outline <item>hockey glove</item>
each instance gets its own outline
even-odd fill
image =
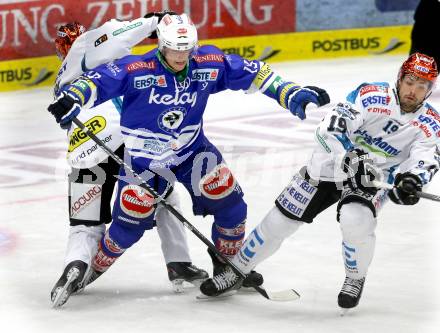
[[[81,107],[78,101],[70,95],[66,91],[62,91],[55,101],[49,105],[48,110],[55,118],[56,122],[60,124],[61,128],[66,129],[70,127],[72,119],[78,115],[81,110]]]
[[[422,181],[418,176],[408,172],[397,174],[394,184],[395,186],[388,194],[389,197],[394,203],[404,205],[413,205],[417,203],[420,198],[416,196],[416,192],[422,190]]]
[[[379,172],[375,166],[373,160],[369,157],[368,153],[363,152],[361,149],[356,149],[349,152],[344,156],[342,169],[347,175],[346,185],[348,185],[350,189],[354,191],[359,190],[372,195],[376,194],[378,189],[372,185],[372,181],[379,177]]]
[[[165,10],[164,11],[158,12],[150,12],[143,16],[145,17],[143,18],[158,17],[158,22],[156,23],[159,23],[166,14],[173,15],[177,15],[177,13],[173,11]],[[151,39],[156,39],[158,38],[157,33],[156,31],[153,31],[148,38]]]
[[[311,86],[305,86],[307,87],[300,88],[296,90],[289,96],[288,105],[289,110],[292,114],[298,116],[303,121],[306,117],[305,110],[307,105],[310,103],[314,103],[319,107],[329,103],[330,99],[328,93],[323,89],[317,87]]]

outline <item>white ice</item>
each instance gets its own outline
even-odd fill
[[[264,274],[266,289],[275,290],[293,288],[301,293],[301,300],[289,303],[270,302],[255,293],[208,301],[195,300],[198,290],[189,287],[183,295],[173,294],[168,281],[156,231],[150,231],[104,275],[80,295],[74,296],[58,311],[50,307],[49,292],[61,273],[68,228],[68,219],[64,155],[66,144],[65,136],[46,109],[51,100],[51,90],[47,88],[0,94],[0,332],[130,332],[375,332],[438,332],[440,313],[438,278],[440,222],[437,214],[440,204],[424,200],[414,207],[402,207],[389,203],[379,215],[376,251],[359,308],[343,317],[339,316],[336,297],[344,278],[344,270],[340,253],[341,238],[333,206],[317,218],[314,224],[302,228],[291,238],[287,240],[276,254],[257,268]],[[211,97],[205,116],[206,133],[221,150],[244,190],[249,209],[248,232],[256,225],[273,204],[274,199],[292,175],[306,160],[313,145],[313,132],[325,111],[332,106],[308,109],[308,119],[301,122],[263,95],[245,95],[240,92],[225,92]],[[333,104],[344,99],[345,95],[361,82],[394,80],[404,55],[285,63],[272,65],[282,76],[302,84],[321,86],[329,91]],[[188,237],[194,264],[211,271],[211,264],[204,245],[188,231]],[[193,217],[188,195],[180,188],[185,217],[206,235],[210,234],[211,218]],[[433,193],[440,193],[440,181],[439,175],[428,190]],[[440,94],[438,90],[430,101],[440,109]]]

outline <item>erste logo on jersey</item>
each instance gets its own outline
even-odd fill
[[[360,96],[362,96],[368,93],[373,92],[379,92],[388,93],[388,87],[386,87],[378,85],[369,85],[362,87],[360,90]]]
[[[390,96],[387,96],[375,95],[373,96],[369,96],[363,99],[362,98],[362,103],[363,107],[367,107],[372,104],[376,104],[387,105],[389,104],[391,99]]]
[[[209,173],[204,176],[201,180],[199,186],[202,194],[206,197],[212,199],[220,199],[225,197],[232,193],[237,184],[235,179],[232,174],[227,165],[222,163],[218,165]]]
[[[183,107],[173,107],[162,112],[158,118],[158,124],[161,129],[168,132],[171,132],[178,128],[181,125],[186,114],[186,109]]]
[[[209,81],[216,81],[218,76],[218,69],[197,69],[192,72],[192,81],[198,81],[202,82]]]
[[[134,88],[139,89],[146,89],[152,86],[164,87],[168,87],[167,86],[165,75],[161,75],[157,76],[153,75],[144,75],[146,76],[135,77],[134,80]]]
[[[154,199],[147,191],[136,185],[127,185],[122,188],[120,196],[120,206],[123,212],[128,215],[132,217],[139,218],[146,218],[152,214],[155,209],[154,205],[155,201]]]
[[[137,61],[127,65],[126,68],[126,69],[128,72],[132,72],[144,69],[148,69],[152,70],[156,68],[156,65],[154,60],[148,62],[138,61]]]
[[[426,115],[419,115],[417,119],[417,120],[410,121],[413,126],[418,127],[424,132],[425,136],[429,138],[430,137],[434,134],[438,137],[440,137],[440,117],[436,112],[431,109],[427,109]]]

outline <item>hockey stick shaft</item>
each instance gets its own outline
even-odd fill
[[[116,161],[118,165],[125,168],[130,171],[135,178],[141,182],[139,186],[148,191],[153,196],[155,200],[167,209],[171,213],[187,228],[209,248],[218,256],[223,259],[226,264],[230,266],[233,271],[243,279],[247,276],[216,248],[214,244],[210,241],[181,214],[161,196],[139,175],[126,163],[120,158],[101,140],[87,127],[78,119],[75,116],[72,121],[101,148],[112,158]],[[252,287],[267,299],[271,299],[265,289],[257,286]]]
[[[421,191],[417,191],[415,194],[417,197],[427,199],[433,201],[440,202],[440,196],[428,193]],[[373,181],[373,185],[376,187],[385,189],[389,190],[393,190],[394,186],[390,184],[382,182],[377,181]]]

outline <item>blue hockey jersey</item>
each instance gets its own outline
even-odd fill
[[[157,48],[141,56],[130,55],[103,65],[85,73],[80,79],[65,88],[78,97],[84,107],[95,106],[115,97],[123,96],[121,119],[121,127],[126,148],[131,156],[135,158],[136,165],[142,168],[148,168],[153,160],[169,167],[173,166],[179,157],[197,149],[203,138],[203,116],[209,95],[228,89],[235,90],[260,90],[267,95],[278,100],[281,105],[286,107],[284,99],[287,91],[296,85],[290,82],[285,82],[273,73],[267,64],[256,60],[250,61],[236,55],[226,55],[214,46],[202,46],[192,55],[186,68],[182,72],[174,73],[168,68]]]

